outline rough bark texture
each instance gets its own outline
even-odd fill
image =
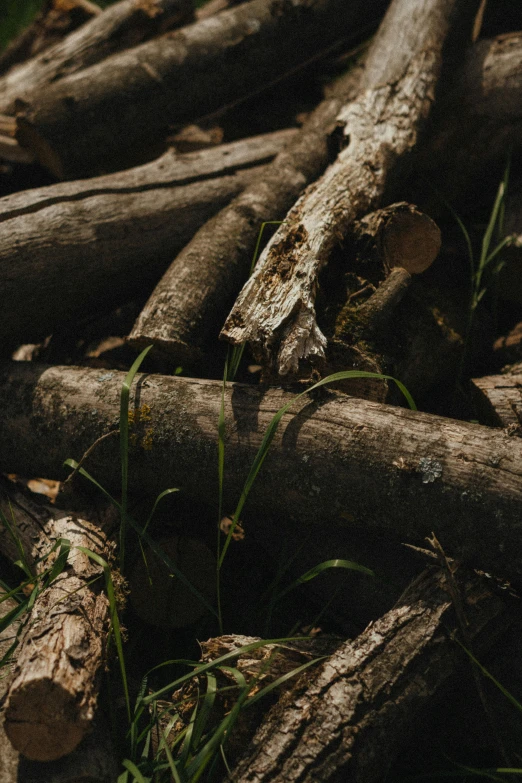
[[[134,327],[129,339],[137,348],[152,344],[176,361],[192,363],[196,361],[207,340],[218,333],[224,316],[248,275],[257,238],[263,222],[280,220],[306,186],[324,171],[329,159],[329,136],[335,128],[335,118],[344,100],[356,92],[361,73],[361,66],[356,66],[336,86],[337,91],[318,106],[297,136],[274,161],[262,176],[198,231],[191,242],[177,257],[156,287]]]
[[[10,113],[14,111],[15,100],[48,88],[56,82],[104,59],[110,55],[133,46],[166,30],[192,21],[194,12],[192,0],[120,0],[60,41],[37,56],[11,69],[0,81],[0,111]]]
[[[312,685],[300,689],[270,713],[248,749],[245,760],[233,771],[236,783],[272,783],[286,781],[337,783],[348,780],[357,783],[378,783],[412,728],[419,712],[466,659],[451,634],[463,639],[459,622],[455,619],[448,577],[442,571],[429,569],[413,582],[393,609],[366,629],[355,641],[343,644],[325,663]],[[491,643],[500,630],[509,625],[504,604],[483,579],[457,573],[460,596],[468,622],[464,643],[480,634],[487,635],[486,643]]]
[[[4,73],[14,65],[35,56],[63,39],[67,34],[72,32],[93,17],[101,13],[100,7],[88,0],[72,0],[68,3],[61,0],[46,0],[43,7],[32,22],[23,32],[10,42],[0,55],[0,74]]]
[[[302,399],[284,417],[247,502],[251,507],[322,525],[347,523],[343,515],[350,514],[354,525],[393,530],[401,539],[416,543],[434,531],[449,554],[500,575],[522,579],[522,550],[520,506],[522,499],[522,442],[498,430],[327,392],[316,399]],[[0,445],[0,467],[27,475],[64,476],[63,461],[68,457],[79,459],[99,436],[118,426],[120,389],[125,373],[87,369],[41,366],[19,362],[4,366],[0,376],[0,424],[3,435]],[[131,393],[131,408],[148,406],[150,419],[135,429],[136,445],[130,456],[129,485],[154,493],[175,486],[204,502],[217,503],[217,431],[222,383],[153,375],[139,375]],[[225,390],[226,422],[225,508],[233,508],[267,427],[275,413],[294,397],[284,391],[231,384]],[[118,487],[121,481],[117,441],[109,437],[92,452],[85,467],[106,486]]]
[[[39,761],[53,761],[73,751],[92,727],[105,652],[105,645],[109,622],[108,602],[103,592],[103,573],[84,553],[72,550],[64,571],[38,595],[20,641],[6,704],[5,731],[13,746],[27,758]],[[67,538],[73,547],[82,546],[106,556],[110,547],[107,540],[107,528],[114,525],[114,517],[109,513],[106,518],[69,513],[32,500],[29,493],[23,493],[2,480],[2,511],[19,533],[23,548],[30,563],[49,551],[57,538]],[[0,545],[4,554],[13,556],[13,543],[4,529]],[[50,560],[38,565],[39,572],[50,566]],[[87,583],[96,577],[93,586]]]
[[[372,0],[369,6],[360,0],[348,4],[343,0],[251,0],[246,3],[119,54],[67,78],[42,93],[29,93],[19,105],[18,136],[21,143],[33,150],[41,161],[60,177],[71,178],[113,169],[132,151],[164,140],[170,125],[185,123],[259,91],[261,87],[304,64],[340,39],[353,33],[362,20],[366,23],[369,10],[378,13],[383,7],[383,0]]]
[[[21,342],[35,342],[50,334],[60,324],[106,306],[113,307],[154,285],[174,255],[189,241],[200,225],[238,193],[262,174],[261,164],[269,162],[296,133],[290,129],[184,155],[170,151],[153,163],[112,175],[69,183],[63,183],[19,193],[0,199],[0,235],[3,239],[0,254],[0,287],[3,291],[4,309],[0,329],[2,352]]]
[[[481,420],[488,424],[509,428],[510,433],[522,434],[522,364],[516,364],[505,373],[501,375],[495,375],[472,379],[472,390],[474,398]]]
[[[443,50],[456,0],[426,0],[417,4],[413,15],[410,0],[394,0],[369,51],[359,97],[343,107],[337,118],[344,149],[318,182],[311,186],[293,208],[261,257],[254,273],[245,286],[223,328],[222,336],[236,344],[248,341],[275,362],[280,375],[298,372],[299,360],[325,356],[326,339],[316,323],[315,297],[319,272],[329,259],[333,249],[354,221],[378,206],[392,175],[397,176],[397,166],[414,149],[424,122],[430,110],[441,65]],[[264,304],[268,300],[271,304],[269,319]]]

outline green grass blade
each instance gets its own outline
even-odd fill
[[[144,349],[136,359],[124,380],[121,391],[120,400],[120,417],[119,421],[120,437],[121,475],[122,475],[121,492],[121,511],[120,544],[119,551],[120,567],[123,573],[124,568],[126,536],[127,530],[127,508],[128,474],[129,430],[129,418],[128,420],[130,389],[133,381],[143,361],[151,349],[152,345]]]
[[[69,540],[60,538],[55,543],[53,550],[59,545],[59,552],[48,576],[47,585],[48,586],[62,573],[66,565],[71,548],[71,544]]]
[[[499,186],[493,207],[490,216],[488,224],[482,240],[482,246],[477,273],[480,283],[480,278],[486,264],[486,260],[488,256],[492,238],[497,222],[500,210],[506,191],[506,185],[505,181],[502,181]]]
[[[297,676],[310,667],[329,657],[330,656],[322,656],[309,661],[276,679],[253,696],[247,699],[244,706],[246,707],[250,706],[289,680]]]
[[[520,712],[522,712],[522,705],[483,665],[479,662],[468,648],[463,645],[460,641],[456,640],[459,645],[464,651],[473,663],[487,679],[489,679],[513,706]]]
[[[147,519],[144,527],[142,532],[146,532],[149,525],[153,517],[157,507],[163,498],[169,495],[180,491],[178,488],[168,488],[162,492],[158,495],[155,501],[152,509]]]
[[[15,519],[11,504],[9,500],[9,507],[11,512],[12,524],[11,524],[1,509],[0,512],[0,523],[4,526],[16,547],[21,565],[21,567],[28,577],[34,577],[35,573],[28,560],[20,537],[17,532]]]
[[[197,749],[207,726],[213,709],[217,692],[217,681],[215,675],[211,672],[206,672],[207,686],[205,695],[198,709],[192,736],[192,751]]]
[[[150,777],[145,778],[137,767],[132,761],[128,759],[124,759],[122,763],[125,768],[133,775],[133,783],[150,783],[151,779]]]
[[[360,572],[369,576],[376,577],[375,572],[370,569],[355,562],[344,559],[332,559],[327,561],[322,562],[302,575],[281,592],[277,597],[278,600],[291,591],[303,584],[315,578],[321,573],[326,570],[338,568]]]
[[[27,599],[15,607],[3,616],[0,620],[0,633],[2,633],[22,615],[28,610],[29,606],[29,597]]]
[[[89,473],[83,468],[78,468],[78,464],[76,460],[72,459],[68,459],[63,463],[64,466],[73,468],[73,470],[78,470],[78,473],[88,480],[101,491],[111,504],[121,511],[121,504]]]

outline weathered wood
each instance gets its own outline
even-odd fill
[[[194,14],[193,0],[120,0],[57,43],[31,59],[13,68],[0,79],[0,112],[13,113],[16,99],[48,88],[62,79],[99,62],[110,55],[136,45],[169,29],[192,21]]]
[[[42,92],[23,94],[17,117],[19,141],[35,153],[40,161],[62,179],[112,171],[138,149],[150,149],[153,144],[163,142],[170,125],[179,125],[212,113],[231,102],[236,103],[306,63],[366,22],[368,12],[378,13],[383,7],[383,0],[350,3],[340,0],[252,0],[126,51],[69,77]]]
[[[354,641],[343,644],[323,665],[311,685],[309,678],[287,695],[268,716],[234,772],[236,783],[261,783],[289,781],[336,783],[348,780],[358,783],[379,782],[414,726],[417,717],[445,682],[457,673],[459,666],[470,664],[454,636],[468,646],[470,640],[480,636],[487,646],[511,623],[504,603],[483,578],[457,572],[456,581],[467,623],[464,633],[455,615],[452,597],[452,587],[447,576],[439,569],[427,569],[411,584],[394,608],[378,621],[372,624]]]
[[[60,510],[34,499],[2,478],[0,505],[5,516],[17,531],[28,562],[38,573],[49,567],[51,561],[36,564],[36,560],[50,551],[54,542],[60,538],[67,538],[73,547],[66,567],[59,576],[38,595],[20,640],[5,709],[5,731],[13,746],[27,758],[39,761],[53,761],[73,751],[92,727],[101,675],[105,659],[105,645],[109,624],[108,602],[103,592],[104,584],[102,570],[74,546],[82,546],[107,557],[112,549],[107,536],[115,522],[114,514],[108,511],[97,514],[80,514]],[[0,544],[3,553],[17,560],[20,555],[7,531],[3,528]]]
[[[396,177],[401,163],[415,147],[424,122],[430,110],[441,65],[442,52],[456,4],[454,0],[426,0],[419,5],[413,19],[409,0],[393,0],[369,51],[359,97],[344,106],[337,118],[343,149],[319,181],[311,186],[292,209],[262,255],[252,276],[246,284],[224,326],[222,336],[235,344],[248,341],[256,346],[256,352],[265,354],[267,364],[272,361],[282,376],[298,372],[300,361],[313,357],[324,358],[327,341],[316,322],[315,301],[318,275],[336,246],[354,221],[378,206],[392,177]],[[263,304],[271,301],[270,319]]]
[[[337,83],[335,91],[317,107],[296,137],[274,161],[262,176],[198,231],[192,240],[177,257],[156,287],[128,338],[137,348],[152,344],[177,362],[194,363],[207,346],[208,339],[217,335],[225,315],[247,276],[262,222],[280,220],[305,187],[323,172],[329,161],[330,135],[335,128],[335,118],[346,97],[356,93],[361,73],[360,63]]]
[[[14,65],[37,55],[59,41],[93,17],[101,13],[101,8],[88,0],[70,0],[66,3],[61,0],[45,0],[44,5],[34,19],[0,54],[0,74],[4,73]]]
[[[0,199],[0,287],[3,293],[3,312],[0,327],[0,343],[2,352],[21,342],[35,342],[46,337],[60,324],[98,309],[116,306],[131,297],[153,287],[175,253],[187,243],[202,223],[261,175],[263,168],[294,136],[295,130],[286,130],[183,155],[171,150],[152,163],[113,175],[54,185],[14,194]]]
[[[401,539],[417,544],[434,530],[448,554],[491,572],[522,579],[522,549],[520,505],[522,498],[522,442],[503,431],[332,393],[313,399],[302,399],[285,415],[249,497],[248,506],[320,526],[348,523],[342,515],[351,514],[353,525],[393,530]],[[33,363],[13,362],[3,367],[0,376],[0,467],[24,475],[64,476],[63,460],[69,457],[79,459],[98,437],[118,426],[120,389],[125,373],[64,367],[47,368]],[[222,383],[154,375],[139,375],[131,393],[131,407],[150,408],[145,430],[136,429],[136,444],[130,456],[129,485],[154,493],[174,486],[202,501],[217,503],[218,422]],[[271,418],[293,395],[281,390],[230,384],[225,390],[226,421],[225,508],[233,508]],[[117,439],[107,438],[92,453],[84,466],[107,487],[117,487],[122,483]]]
[[[476,378],[471,381],[473,396],[481,421],[496,426],[501,426],[507,428],[514,434],[520,435],[522,431],[522,364],[514,364],[505,374]]]

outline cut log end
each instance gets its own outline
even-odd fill
[[[384,256],[389,268],[400,267],[405,269],[411,274],[419,274],[429,268],[439,253],[441,245],[441,236],[439,228],[433,220],[425,214],[420,212],[410,205],[405,205],[405,209],[397,210],[391,217],[384,230],[383,243]]]
[[[75,695],[57,684],[49,677],[36,682],[30,682],[12,694],[7,707],[5,718],[5,731],[13,747],[28,759],[41,762],[53,761],[70,753],[76,748],[84,736],[90,725],[90,718],[79,718]]]

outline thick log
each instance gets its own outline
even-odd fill
[[[522,434],[522,364],[518,363],[512,366],[509,371],[499,375],[486,376],[481,378],[476,378],[471,381],[473,396],[480,420],[490,425],[505,427],[512,433],[518,435]]]
[[[16,99],[47,89],[62,79],[99,62],[110,55],[134,46],[170,28],[191,22],[194,16],[193,0],[120,0],[57,43],[31,59],[11,69],[0,81],[0,112],[13,113]]]
[[[419,714],[441,687],[467,663],[465,654],[455,641],[455,636],[466,645],[478,636],[488,646],[513,620],[501,598],[484,580],[474,575],[457,573],[455,583],[458,594],[447,575],[438,569],[428,569],[413,582],[392,610],[368,628],[352,642],[346,642],[325,662],[316,678],[309,685],[309,678],[287,695],[267,717],[234,773],[236,783],[262,783],[286,781],[337,783],[348,780],[358,783],[378,783],[414,727]],[[467,623],[464,631],[455,616],[454,600],[460,600]]]
[[[114,307],[155,284],[174,254],[188,242],[201,224],[262,173],[261,165],[270,161],[296,133],[289,129],[184,155],[171,150],[152,163],[113,175],[49,186],[15,194],[0,199],[0,234],[3,240],[0,255],[0,286],[3,292],[4,309],[0,327],[0,343],[4,352],[20,342],[38,342],[66,321],[105,307]]]
[[[266,358],[266,363],[274,363],[280,376],[298,372],[300,360],[325,357],[326,339],[316,322],[315,299],[319,272],[328,261],[333,249],[346,234],[353,222],[378,206],[392,178],[397,176],[400,165],[414,148],[431,107],[442,61],[442,53],[456,5],[455,0],[424,0],[417,9],[415,17],[411,18],[411,3],[407,0],[394,0],[369,50],[359,96],[344,106],[338,116],[339,133],[343,149],[319,181],[311,186],[292,209],[262,255],[252,276],[246,284],[224,326],[222,336],[236,345],[249,340]],[[270,302],[270,314],[266,310],[265,302]]]
[[[296,137],[274,161],[262,176],[198,231],[192,240],[175,259],[153,292],[129,336],[130,342],[138,348],[152,344],[176,362],[193,364],[207,346],[208,339],[218,334],[223,318],[248,275],[257,239],[262,223],[281,219],[307,185],[320,175],[328,164],[330,151],[330,135],[335,129],[335,117],[347,96],[353,97],[357,89],[361,73],[360,63],[337,83],[334,92],[317,107]]]
[[[67,538],[72,546],[67,565],[60,575],[38,595],[20,640],[5,709],[5,731],[13,746],[28,759],[39,761],[53,761],[73,751],[92,728],[101,676],[105,660],[105,645],[109,624],[109,609],[101,569],[74,547],[82,546],[108,557],[111,547],[107,536],[115,522],[113,513],[106,511],[98,515],[67,512],[37,501],[2,478],[0,505],[4,514],[17,532],[27,560],[37,573],[49,567],[51,560],[36,565],[36,560],[49,552],[57,538]],[[8,533],[4,528],[0,541],[2,552],[16,560],[21,557]]]
[[[379,14],[384,0],[347,3],[341,0],[251,0],[209,18],[126,51],[69,77],[44,91],[24,94],[18,106],[18,140],[37,155],[39,160],[61,179],[85,176],[121,168],[126,156],[164,140],[170,125],[179,125],[210,114],[232,102],[236,103],[306,63],[367,22],[368,13]]]
[[[101,8],[88,0],[70,0],[66,3],[62,0],[45,0],[44,5],[29,26],[24,29],[15,39],[10,42],[0,55],[0,74],[4,73],[14,65],[35,56],[60,41],[67,35],[92,18],[101,13]]]
[[[368,526],[393,531],[403,540],[418,544],[434,530],[448,554],[495,573],[521,580],[522,548],[520,506],[522,499],[522,442],[503,431],[331,393],[312,399],[301,399],[290,413],[286,413],[250,495],[248,506],[313,524],[347,524],[346,514],[351,515],[353,527]],[[98,437],[118,426],[120,389],[125,373],[90,369],[40,366],[33,363],[13,362],[3,367],[0,376],[0,467],[24,475],[64,476],[63,460],[69,457],[79,459]],[[156,375],[139,375],[131,393],[131,407],[149,408],[146,430],[136,429],[136,446],[130,455],[129,485],[153,493],[175,486],[204,502],[217,503],[218,423],[222,383]],[[293,395],[281,390],[230,384],[225,391],[226,420],[225,508],[233,508],[271,418]],[[118,487],[122,481],[117,439],[107,438],[91,454],[84,466],[107,487]]]

